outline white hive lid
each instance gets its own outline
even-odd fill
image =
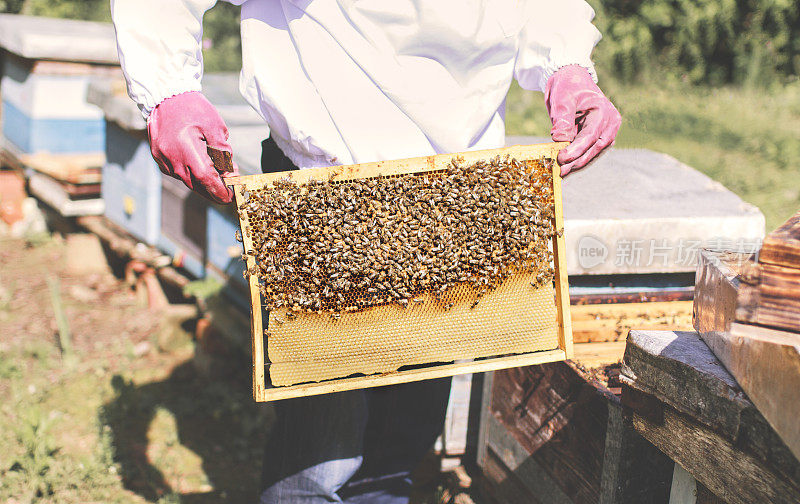
[[[118,64],[118,57],[114,31],[112,25],[108,23],[6,14],[0,14],[0,47],[23,58],[107,64]]]
[[[696,257],[699,247],[752,247],[764,234],[764,216],[758,209],[706,175],[668,155],[644,149],[611,149],[590,165],[566,177],[563,182],[563,196],[568,272],[574,274],[661,273],[695,271]],[[507,145],[545,142],[550,140],[536,137],[508,137]]]

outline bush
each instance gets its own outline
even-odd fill
[[[624,80],[660,77],[664,71],[691,82],[718,85],[724,83],[742,84],[747,86],[766,85],[800,74],[800,8],[795,0],[588,0],[598,13],[595,22],[605,37],[596,50],[595,59],[601,70]]]

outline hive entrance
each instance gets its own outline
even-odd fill
[[[340,167],[241,178],[236,190],[253,301],[269,310],[269,324],[265,331],[270,384],[280,386],[342,378],[354,374],[391,373],[403,366],[559,349],[559,316],[553,290],[554,259],[551,244],[558,240],[552,156],[488,155],[484,152],[454,156],[438,156],[393,162]]]

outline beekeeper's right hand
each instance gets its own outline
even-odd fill
[[[216,109],[200,92],[192,91],[167,98],[154,108],[148,120],[147,127],[152,155],[163,173],[183,181],[188,187],[218,203],[231,203],[234,193],[225,185],[221,173],[217,171],[207,151],[207,146],[222,151],[233,152],[228,140],[228,129]]]

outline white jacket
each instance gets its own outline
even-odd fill
[[[264,117],[275,141],[299,168],[345,164],[502,146],[504,137],[504,101],[513,77],[525,89],[543,91],[549,76],[562,66],[579,63],[595,75],[590,55],[601,35],[591,23],[595,12],[582,0],[229,0],[242,6],[241,32],[244,59],[239,88],[249,103]],[[127,79],[129,93],[146,116],[165,98],[187,91],[201,91],[202,63],[202,16],[217,0],[110,0],[121,63]]]

